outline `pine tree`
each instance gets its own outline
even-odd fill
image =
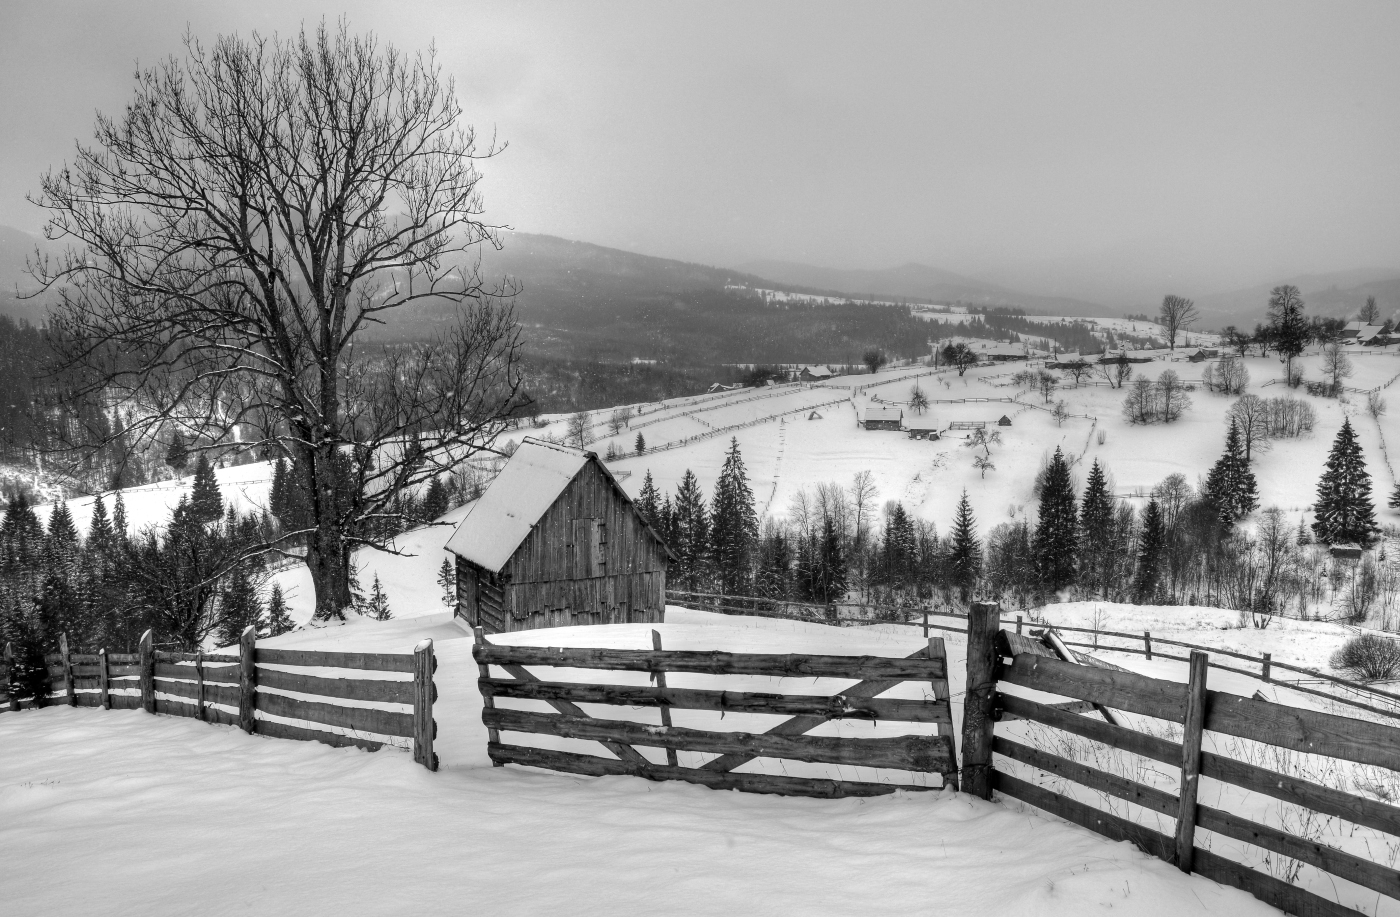
[[[1318,487],[1318,497],[1314,510],[1315,520],[1312,527],[1319,541],[1327,544],[1356,543],[1368,547],[1378,531],[1371,496],[1371,484],[1361,449],[1348,418],[1344,421],[1327,460],[1325,470]]]
[[[687,468],[676,495],[673,520],[674,536],[671,546],[678,558],[678,581],[686,590],[697,591],[707,584],[710,535],[709,521],[704,498],[694,474]]]
[[[437,581],[442,591],[441,596],[442,603],[449,608],[455,606],[457,600],[456,591],[456,577],[450,560],[445,557],[438,573]]]
[[[386,621],[392,619],[392,614],[387,596],[384,591],[379,577],[376,572],[372,585],[370,595],[367,601],[368,616],[378,621]]]
[[[646,441],[644,436],[641,431],[638,431],[634,443],[634,451],[636,455],[643,455],[646,451]]]
[[[165,457],[165,462],[169,467],[178,472],[183,472],[188,465],[189,453],[185,439],[180,430],[175,430]]]
[[[79,547],[78,534],[66,501],[59,499],[51,512],[49,525],[45,540],[46,566],[49,572],[67,577],[72,573],[76,564]]]
[[[1135,600],[1140,603],[1150,602],[1155,594],[1161,570],[1162,557],[1165,540],[1165,528],[1159,504],[1152,498],[1144,512],[1138,550],[1137,567],[1134,583]]]
[[[677,533],[675,521],[675,513],[670,495],[666,494],[659,509],[656,528],[673,552],[677,543]]]
[[[275,637],[293,630],[295,626],[289,614],[280,585],[274,583],[269,597],[267,609],[266,636]]]
[[[442,481],[440,476],[434,476],[429,485],[420,508],[420,515],[422,519],[430,521],[438,519],[449,511],[449,500],[446,488]]]
[[[1398,483],[1393,491],[1388,505],[1393,508],[1400,509],[1400,483]]]
[[[118,491],[115,497],[112,519],[112,525],[114,541],[117,545],[124,545],[129,539],[130,535],[123,495]]]
[[[651,473],[648,468],[635,504],[637,510],[642,519],[661,535],[660,516],[660,497]]]
[[[980,575],[982,563],[982,547],[976,536],[976,524],[965,489],[958,505],[951,535],[951,547],[948,553],[948,563],[951,582],[959,591],[961,601],[967,602]]]
[[[917,552],[917,545],[913,522],[901,503],[895,503],[887,518],[880,550],[880,566],[884,581],[893,592],[905,592],[913,585]]]
[[[102,495],[98,495],[94,501],[87,542],[88,548],[102,556],[106,556],[110,554],[113,543],[113,530]]]
[[[229,576],[220,596],[217,638],[220,646],[231,646],[238,643],[244,630],[250,626],[256,627],[260,624],[261,608],[254,589],[245,571],[238,569]]]
[[[717,578],[718,591],[725,595],[747,595],[751,590],[753,553],[759,535],[753,496],[736,438],[731,438],[731,446],[713,492],[710,514],[711,529],[709,543],[710,565]]]
[[[1296,540],[1296,544],[1300,546],[1305,546],[1311,544],[1313,540],[1311,533],[1306,524],[1304,518],[1300,516]]]
[[[224,508],[216,478],[206,454],[201,452],[197,459],[190,502],[190,519],[200,523],[210,523],[219,521],[224,515]]]
[[[1077,526],[1076,502],[1068,466],[1058,446],[1048,469],[1042,492],[1033,549],[1038,574],[1044,586],[1052,592],[1062,590],[1074,582]]]
[[[823,522],[823,531],[820,539],[816,567],[818,577],[814,597],[816,601],[826,604],[837,602],[844,599],[848,590],[848,564],[843,545],[842,533],[838,530],[831,518],[827,517]]]
[[[1108,587],[1107,569],[1112,557],[1115,522],[1114,500],[1109,490],[1106,475],[1096,459],[1089,473],[1080,511],[1079,532],[1079,568],[1084,581],[1091,587],[1106,591]]]
[[[792,570],[794,559],[791,545],[784,531],[776,528],[761,541],[759,567],[756,579],[756,590],[759,595],[771,598],[789,598],[792,581]]]
[[[1208,475],[1203,495],[1207,502],[1215,508],[1218,519],[1224,526],[1231,526],[1258,507],[1256,480],[1243,451],[1241,438],[1236,420],[1231,418],[1224,451]]]
[[[1270,338],[1275,350],[1286,358],[1289,385],[1293,383],[1293,361],[1303,350],[1312,337],[1312,333],[1304,314],[1304,303],[1296,286],[1287,285],[1274,288],[1271,292],[1268,309]]]

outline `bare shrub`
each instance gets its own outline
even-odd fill
[[[1400,641],[1371,634],[1362,634],[1347,641],[1330,659],[1332,667],[1349,675],[1357,681],[1370,682],[1392,679],[1400,672]]]

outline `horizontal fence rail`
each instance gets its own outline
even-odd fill
[[[495,765],[516,764],[589,775],[631,775],[656,780],[676,780],[744,791],[827,797],[879,795],[903,789],[934,789],[910,784],[732,773],[757,757],[942,775],[944,785],[956,785],[957,768],[948,691],[946,654],[940,637],[908,658],[661,650],[659,633],[652,631],[652,650],[508,646],[489,643],[479,628],[473,653],[478,664],[489,755]],[[832,696],[671,687],[666,681],[668,673],[838,679],[857,682]],[[762,734],[673,725],[672,710],[695,710],[780,716],[785,719]],[[840,720],[935,724],[937,734],[863,738],[808,735],[817,726]],[[525,667],[650,673],[656,686],[585,683],[541,679]],[[612,758],[543,749],[502,742],[501,732],[596,741],[613,754]],[[578,704],[659,709],[662,725],[591,716]],[[929,683],[933,697],[924,699],[878,698],[880,694],[908,681]],[[554,709],[552,714],[497,706],[497,699],[543,701]],[[697,766],[680,766],[679,751],[715,756]],[[645,757],[637,747],[664,750],[665,765]],[[492,676],[493,665],[510,677]]]
[[[1195,833],[1202,829],[1316,869],[1370,891],[1400,901],[1400,872],[1386,863],[1303,836],[1285,828],[1265,824],[1197,801],[1198,778],[1204,776],[1298,807],[1400,837],[1400,808],[1202,749],[1203,735],[1211,733],[1371,767],[1400,770],[1400,728],[1208,690],[1206,654],[1193,650],[1187,684],[1063,661],[1025,637],[999,629],[996,605],[975,605],[968,632],[969,686],[964,716],[964,770],[980,770],[989,777],[974,790],[987,797],[994,790],[1116,840],[1127,840],[1178,867],[1242,889],[1289,913],[1353,915],[1359,912],[1260,870],[1195,846]],[[995,732],[997,722],[1027,720],[1181,770],[1177,794],[1065,757],[1066,744],[1051,740],[1044,749]],[[1042,785],[993,762],[994,756],[1175,820],[1175,833],[1171,837]],[[1084,713],[999,690],[1002,684],[1182,725],[1182,739],[1178,743]]]
[[[411,743],[415,761],[435,771],[439,761],[432,748],[437,730],[431,712],[438,693],[432,678],[437,665],[432,640],[421,641],[412,654],[370,654],[258,648],[254,628],[245,630],[236,655],[155,650],[149,630],[142,638],[138,654],[73,654],[68,651],[66,634],[60,638],[60,652],[45,656],[51,694],[38,700],[19,701],[12,686],[13,650],[7,645],[0,683],[8,693],[3,698],[10,710],[57,705],[100,707],[104,709],[143,709],[150,713],[192,717],[206,722],[237,726],[247,733],[374,750],[403,739]],[[310,673],[304,669],[399,673],[409,678],[362,678]],[[361,704],[391,705],[399,710]]]

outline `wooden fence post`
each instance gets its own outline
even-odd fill
[[[1147,661],[1152,661],[1152,645],[1150,631],[1144,631],[1145,657]]]
[[[69,706],[76,706],[76,700],[72,661],[66,632],[62,632],[59,639],[59,648],[63,673],[64,692],[66,697],[66,701]]]
[[[257,681],[255,658],[256,628],[250,624],[241,634],[239,643],[240,649],[240,679],[239,724],[245,733],[252,734],[255,730],[256,691]]]
[[[1202,739],[1207,693],[1208,654],[1193,649],[1190,654],[1190,672],[1183,729],[1181,779],[1175,839],[1176,864],[1184,873],[1192,871]]]
[[[929,612],[926,607],[923,611],[922,624],[923,636],[926,640],[929,636]]]
[[[1262,680],[1269,683],[1271,676],[1271,653],[1262,653]]]
[[[436,699],[436,690],[433,677],[436,667],[436,661],[432,639],[425,639],[414,647],[414,760],[432,771],[437,771],[439,762],[432,746],[436,735],[436,726],[433,716],[433,705]]]
[[[662,704],[660,708],[660,715],[663,728],[669,729],[672,725],[672,715],[669,706]],[[663,690],[667,688],[666,673],[658,670],[651,673],[658,687]],[[672,767],[678,767],[678,754],[676,749],[669,747],[666,751],[667,764]],[[659,632],[654,629],[651,632],[652,649],[656,651],[662,651],[662,641]]]
[[[97,658],[98,677],[99,687],[99,698],[100,706],[105,710],[111,710],[108,657],[106,647],[98,649]]]
[[[1016,633],[1019,635],[1023,633],[1023,615],[1017,615],[1015,619],[1016,627]]]
[[[206,721],[205,696],[206,698],[205,688],[203,658],[202,648],[196,652],[195,668],[197,691],[197,718],[202,721]]]
[[[967,668],[962,729],[962,790],[984,799],[990,799],[992,794],[992,747],[995,695],[998,665],[996,638],[999,628],[999,606],[995,603],[973,603],[969,614],[967,634]]]
[[[480,625],[474,628],[474,639],[476,647],[486,645],[484,630]],[[499,729],[488,727],[488,740],[489,746],[499,745],[500,741]],[[484,680],[490,677],[489,664],[479,663],[479,677]],[[495,709],[494,697],[484,696],[483,701],[484,709]],[[504,767],[503,763],[492,758],[493,766]]]
[[[155,714],[155,690],[154,677],[155,661],[152,631],[148,629],[142,634],[139,644],[139,684],[143,707],[147,713]]]

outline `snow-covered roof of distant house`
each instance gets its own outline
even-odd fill
[[[1096,362],[1101,354],[1094,354],[1086,355],[1076,351],[1069,351],[1056,354],[1049,358],[1053,362],[1059,363]]]
[[[831,370],[825,366],[814,366],[804,366],[802,371],[805,371],[810,375],[823,378],[832,376],[833,374]]]
[[[991,355],[1016,356],[1026,356],[1026,349],[1023,345],[1006,343],[984,343],[975,348],[975,352]]]
[[[1347,330],[1355,330],[1356,334],[1356,340],[1361,341],[1369,340],[1381,332],[1384,326],[1376,324],[1365,324],[1358,322],[1348,324]]]
[[[447,541],[445,549],[483,568],[495,572],[503,568],[539,520],[589,460],[589,453],[525,437],[522,443]]]
[[[900,407],[878,406],[867,406],[861,420],[862,424],[874,421],[901,421],[903,416],[903,411]]]
[[[916,415],[911,415],[903,419],[903,423],[906,429],[916,431],[936,431],[941,429],[941,423],[931,415],[926,415],[922,416]]]

